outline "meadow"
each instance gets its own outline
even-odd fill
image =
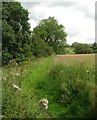
[[[9,65],[2,68],[2,108],[3,106],[2,113],[4,118],[88,118],[95,117],[95,87],[96,89],[95,80],[95,75],[96,71],[95,64],[95,54],[85,54],[81,55],[60,55],[41,58],[27,61],[21,64],[17,64],[14,60],[10,62],[10,64]],[[45,111],[45,107],[39,102],[42,98],[46,98],[49,102],[47,111],[46,109]],[[17,90],[17,89],[13,87],[13,83],[14,84],[18,86],[23,90]]]

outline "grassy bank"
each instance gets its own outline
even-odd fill
[[[36,93],[36,86],[39,81],[45,79],[46,75],[46,73],[48,70],[50,66],[52,61],[52,57],[47,57],[49,58],[42,58],[38,60],[26,62],[19,66],[12,66],[4,68],[3,69],[3,81],[2,79],[3,85],[3,111],[4,117],[14,118],[30,117],[46,117],[50,116],[48,114],[42,107],[39,103],[40,98],[38,96]],[[18,86],[22,89],[22,91],[18,91],[14,88],[13,88],[12,84],[14,84]]]

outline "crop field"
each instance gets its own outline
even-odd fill
[[[87,118],[91,118],[95,117],[95,91],[96,87],[95,82],[95,75],[96,71],[95,62],[95,54],[84,54],[82,55],[60,55],[47,57],[33,60],[30,60],[20,65],[16,64],[15,61],[11,61],[9,65],[2,68],[2,105],[3,109],[2,110],[3,118]],[[48,104],[48,109],[45,109],[45,106],[39,102],[43,98],[47,99],[49,103]],[[21,90],[18,89],[13,86],[13,84],[19,87]]]
[[[94,67],[96,63],[95,64],[96,55],[94,54],[81,54],[83,55],[79,54],[74,54],[76,55],[57,55],[55,58],[55,62],[60,63],[62,63],[66,65],[80,64],[82,63],[89,66],[93,66]]]

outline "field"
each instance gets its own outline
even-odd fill
[[[9,66],[5,66],[2,70],[2,83],[3,87],[2,88],[3,96],[2,100],[3,106],[3,117],[6,118],[76,118],[80,118],[95,117],[95,71],[96,73],[95,66],[95,55],[93,54],[90,54],[86,55],[60,55],[47,57],[34,60],[30,60],[20,65],[16,64],[13,60]],[[47,111],[46,109],[45,111],[45,106],[44,106],[39,102],[42,98],[46,98],[49,102]],[[23,90],[17,90],[17,89],[13,87],[13,83],[14,84],[18,86]]]
[[[57,55],[55,59],[55,62],[60,63],[62,63],[68,65],[79,64],[84,63],[85,65],[92,66],[94,67],[95,65],[95,57],[96,59],[95,54],[86,54],[88,55],[84,54],[80,55],[82,54],[76,54],[74,55]]]

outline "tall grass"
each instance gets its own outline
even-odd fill
[[[35,86],[36,88],[37,81],[41,80],[44,76],[45,78],[45,72],[46,72],[48,68],[51,63],[52,59],[52,57],[47,57],[49,58],[42,58],[38,60],[36,60],[32,62],[30,61],[17,66],[15,65],[8,66],[4,68],[3,69],[2,83],[3,87],[2,86],[3,90],[2,91],[3,97],[2,101],[3,105],[2,104],[3,110],[3,117],[6,118],[32,118],[45,117],[45,118],[49,117],[48,113],[45,111],[39,103],[39,100],[42,99],[37,97]],[[22,91],[18,91],[17,89],[13,88],[12,84],[14,84],[22,88]]]
[[[52,69],[50,74],[52,78],[56,84],[58,89],[57,94],[58,95],[54,98],[58,101],[65,106],[63,107],[68,109],[67,110],[63,112],[64,118],[65,116],[72,117],[74,116],[79,117],[92,117],[94,115],[95,105],[95,81],[94,74],[95,76],[93,69],[87,69],[84,65],[74,66],[69,66],[57,65]]]
[[[50,70],[49,75],[49,79],[42,81],[38,84],[38,89],[43,90],[45,91],[47,96],[51,103],[50,102],[49,109],[49,114],[50,112],[51,116],[58,117],[65,117],[63,118],[69,117],[73,118],[74,117],[80,118],[81,117],[94,117],[95,115],[95,71],[93,68],[89,68],[82,64],[83,65],[75,66],[76,65],[71,66],[67,66],[62,64],[60,64],[53,66]]]
[[[93,65],[91,64],[90,66],[81,61],[81,63],[76,65],[77,64],[57,64],[59,63],[54,64],[55,60],[53,62],[53,57],[46,57],[48,58],[43,58],[36,60],[32,61],[28,61],[20,65],[16,65],[16,63],[12,64],[3,68],[2,82],[3,88],[2,86],[3,96],[3,101],[2,99],[3,105],[3,117],[6,118],[51,118],[49,117],[56,118],[70,118],[77,117],[81,118],[86,117],[84,118],[90,117],[94,117],[95,115],[95,72],[96,72]],[[38,102],[43,98],[47,98],[49,102],[48,108],[47,112],[44,106],[43,106]],[[22,90],[23,91],[19,91],[14,88],[13,88],[12,84],[15,84],[19,86]]]

